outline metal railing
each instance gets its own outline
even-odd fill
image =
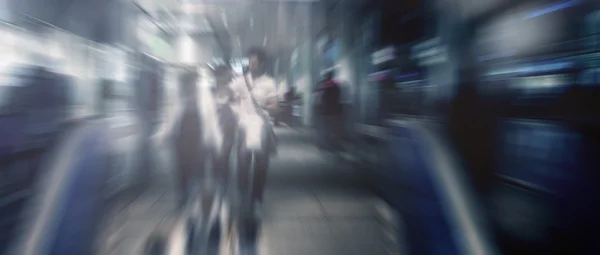
[[[379,186],[388,184],[388,187],[378,187],[391,194],[382,194],[395,206],[401,205],[404,209],[397,208],[402,219],[404,214],[425,209],[419,203],[429,204],[424,207],[433,210],[447,221],[449,225],[448,233],[440,233],[444,227],[437,226],[437,239],[442,235],[447,235],[451,239],[459,254],[499,254],[483,209],[476,198],[472,185],[467,180],[466,174],[449,142],[438,128],[438,121],[408,117],[404,117],[386,121],[389,127],[401,127],[403,135],[397,137],[390,128],[359,126],[356,131],[374,138],[385,144],[401,143],[407,145],[411,144],[415,147],[400,147],[405,149],[414,148],[416,154],[425,162],[423,169],[403,169],[413,165],[388,165],[370,166],[381,172],[388,181],[385,183],[375,183]],[[432,184],[434,194],[422,197],[428,189],[420,186],[413,191],[410,187],[399,187],[415,181],[423,185],[420,178],[427,176],[428,182]],[[394,162],[393,158],[404,157],[396,154],[410,152],[392,150],[388,149],[387,156],[383,152],[379,152],[378,157],[372,164],[378,164],[384,161]],[[409,237],[416,227],[425,232],[428,226],[414,225],[423,223],[423,219],[416,219],[422,223],[412,223],[412,229],[400,229]],[[418,173],[419,177],[402,175],[406,173],[414,173],[425,171],[429,173]],[[438,203],[434,201],[439,201],[439,208],[435,209],[429,207]],[[409,155],[410,161],[419,160],[413,155]],[[424,199],[429,201],[421,201],[416,204],[413,200]],[[431,244],[438,240],[424,240]],[[435,216],[424,221],[436,220]],[[398,192],[410,193],[399,196]],[[409,242],[407,246],[417,245]],[[404,182],[393,178],[405,179]],[[420,205],[421,209],[412,207]],[[415,247],[416,251],[424,249]],[[420,215],[416,217],[432,217]],[[450,255],[453,251],[446,251]],[[392,157],[390,159],[381,157]]]
[[[102,200],[102,183],[105,179],[100,177],[106,172],[103,165],[106,141],[105,132],[106,128],[97,121],[90,121],[76,126],[64,134],[54,149],[42,157],[40,165],[40,175],[35,181],[32,192],[32,196],[21,215],[19,232],[11,246],[8,254],[36,255],[47,254],[76,254],[87,253],[91,247],[87,247],[89,239],[93,236],[94,213],[88,209],[101,208]],[[77,230],[79,234],[73,235]],[[95,213],[101,213],[100,209]]]

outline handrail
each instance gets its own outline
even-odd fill
[[[57,229],[65,213],[62,209],[66,204],[70,186],[76,175],[77,166],[82,158],[75,156],[81,153],[82,146],[88,146],[93,143],[96,148],[103,148],[102,138],[97,135],[99,131],[107,129],[99,123],[100,121],[94,120],[77,125],[67,132],[61,138],[57,147],[43,158],[41,166],[47,166],[39,176],[34,187],[33,196],[28,202],[24,210],[23,224],[19,233],[8,254],[33,255],[48,254],[57,237]]]
[[[464,254],[486,254],[490,255],[499,254],[490,235],[491,231],[482,217],[483,213],[473,196],[474,192],[471,188],[463,171],[461,171],[461,167],[446,138],[445,139],[429,125],[418,121],[414,121],[407,124],[421,134],[424,139],[421,148],[423,152],[431,155],[432,159],[427,161],[430,165],[432,176],[439,192],[448,203],[446,206],[451,215],[451,221],[456,229],[461,229],[457,232],[457,242],[463,246]]]
[[[491,255],[500,254],[491,235],[492,231],[483,215],[483,210],[474,197],[474,191],[459,163],[455,154],[446,138],[436,128],[436,122],[431,120],[414,118],[396,118],[386,120],[387,125],[405,128],[410,130],[412,139],[419,138],[418,141],[414,140],[410,143],[417,145],[418,154],[425,155],[424,161],[429,172],[426,176],[430,176],[436,196],[440,199],[444,217],[448,220],[452,234],[453,241],[461,254],[477,255],[482,254]],[[393,135],[389,131],[375,138],[387,140],[392,139]]]

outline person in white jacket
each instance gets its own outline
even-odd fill
[[[260,48],[251,48],[248,52],[249,65],[248,70],[243,77],[239,77],[232,82],[231,87],[235,97],[234,109],[239,119],[240,127],[239,132],[240,141],[238,149],[238,182],[241,190],[247,190],[252,179],[252,185],[251,196],[253,209],[257,209],[261,206],[257,206],[262,200],[265,186],[269,161],[270,150],[264,142],[264,134],[268,132],[272,132],[271,126],[263,116],[268,116],[268,112],[274,112],[277,108],[277,93],[275,80],[270,76],[266,74],[266,70],[267,56],[264,50]],[[252,151],[248,148],[253,146],[248,143],[260,143],[258,153]],[[250,176],[250,164],[252,161],[252,155],[254,155],[254,169],[253,176]]]

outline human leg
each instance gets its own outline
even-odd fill
[[[224,139],[223,146],[220,153],[216,153],[213,162],[216,177],[222,187],[226,189],[229,184],[230,166],[230,158],[231,152],[233,145],[233,140],[232,136],[225,136]]]
[[[187,202],[189,198],[191,176],[190,172],[188,168],[185,164],[179,163],[178,166],[178,183],[179,197],[178,206],[179,208],[183,208]]]
[[[244,133],[240,131],[239,136],[239,141],[237,151],[237,178],[239,191],[243,194],[249,192],[250,172],[250,164],[252,159],[252,155],[246,147],[244,142],[245,140]]]
[[[252,191],[252,196],[253,200],[261,202],[262,201],[266,184],[268,170],[269,162],[269,155],[265,153],[256,153],[254,163],[254,175],[253,177],[254,183]]]

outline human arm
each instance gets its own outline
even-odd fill
[[[264,107],[268,110],[272,110],[276,109],[278,105],[277,94],[277,90],[275,85],[275,81],[273,80],[274,81],[269,81],[267,88],[266,99],[265,97]]]

